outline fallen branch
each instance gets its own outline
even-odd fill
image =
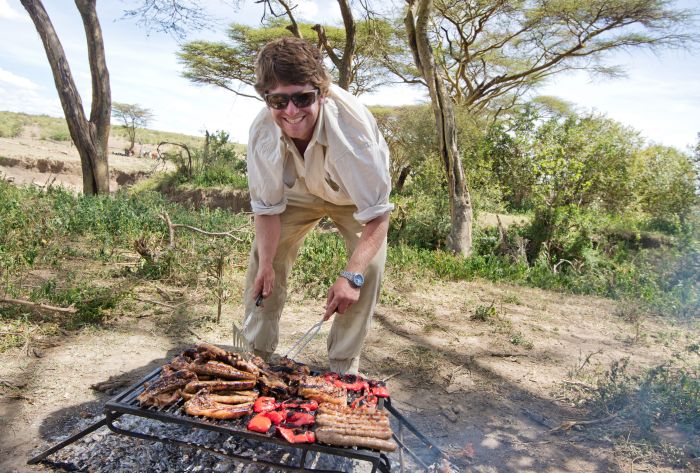
[[[160,302],[142,298],[134,297],[134,300],[146,303],[148,303],[165,307],[173,310],[177,308],[177,306],[175,306],[168,304]]]
[[[37,309],[46,310],[54,312],[71,314],[75,314],[78,310],[72,305],[68,307],[60,307],[52,306],[47,304],[34,302],[20,299],[6,298],[2,297],[4,298],[0,298],[0,303],[4,303],[17,305],[21,305],[31,307]]]
[[[563,384],[575,387],[581,388],[586,390],[595,391],[597,388],[594,386],[585,383],[572,381],[563,381]]]
[[[555,424],[552,421],[552,420],[545,416],[527,409],[523,408],[522,411],[526,416],[535,422],[541,425],[550,429],[553,429]]]
[[[204,340],[204,338],[192,329],[188,327],[187,330],[198,339],[200,340]]]
[[[526,358],[527,354],[517,353],[502,353],[496,352],[494,353],[489,353],[486,355],[493,357],[506,358],[517,357],[522,356]]]
[[[193,226],[184,224],[177,224],[172,222],[167,212],[164,212],[159,215],[167,223],[169,234],[169,248],[171,249],[175,248],[175,228],[184,228],[207,236],[222,237],[228,237],[234,239],[235,241],[242,242],[242,240],[234,235],[231,231],[225,232],[209,232]]]
[[[586,420],[579,421],[573,420],[564,421],[561,425],[549,431],[553,433],[561,431],[567,431],[577,426],[593,425],[607,422],[617,417],[619,413],[616,413],[607,417],[599,419],[586,421]]]
[[[391,379],[400,374],[402,373],[398,372],[392,373],[394,374],[389,375],[382,379],[382,382],[386,382]]]

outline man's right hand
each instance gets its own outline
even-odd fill
[[[275,280],[275,274],[272,263],[277,250],[281,229],[281,221],[279,215],[255,215],[256,242],[259,260],[257,274],[253,284],[253,288],[252,297],[257,298],[260,293],[266,299],[273,291]]]
[[[275,273],[271,264],[262,266],[260,266],[253,285],[253,291],[252,293],[256,299],[260,293],[264,298],[267,298],[273,291],[275,280]]]

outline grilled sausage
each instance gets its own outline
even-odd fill
[[[226,395],[220,394],[209,394],[209,398],[213,401],[225,404],[240,404],[244,403],[253,402],[258,395],[251,396],[232,394]],[[181,391],[181,395],[185,400],[189,400],[193,398],[195,394],[183,392]]]
[[[347,416],[343,416],[323,414],[316,414],[316,420],[319,425],[327,425],[331,426],[338,425],[344,425],[353,428],[357,426],[362,427],[362,426],[374,428],[390,428],[390,424],[388,419],[384,419],[376,420],[364,418],[359,418]]]
[[[329,429],[325,427],[318,427],[315,432],[317,441],[324,443],[337,446],[356,446],[391,452],[397,449],[397,445],[394,441],[358,435],[345,435]]]

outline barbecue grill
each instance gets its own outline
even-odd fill
[[[158,368],[106,403],[103,409],[104,418],[29,460],[27,464],[36,464],[46,460],[50,455],[106,425],[112,432],[141,439],[173,444],[183,447],[197,448],[247,464],[253,464],[285,471],[309,471],[319,473],[345,473],[341,470],[318,469],[313,467],[311,460],[318,455],[325,454],[368,463],[372,473],[391,473],[392,462],[386,453],[360,447],[338,447],[319,444],[291,444],[271,434],[260,434],[246,430],[247,418],[231,420],[220,420],[189,416],[182,409],[183,399],[173,405],[161,408],[140,406],[136,398],[145,388],[145,384],[159,378],[162,368]],[[398,449],[392,455],[398,458],[398,469],[403,473],[405,469],[406,455],[410,456],[420,468],[428,470],[429,465],[444,457],[439,448],[420,432],[391,404],[391,399],[386,398],[381,407],[388,411]],[[193,429],[201,429],[229,435],[240,448],[224,449],[219,445],[214,445],[184,441],[177,437],[177,425],[183,425]],[[134,416],[151,419],[173,428],[173,436],[159,436],[124,428],[117,421],[124,416]],[[267,452],[282,448],[295,453],[276,460],[256,453],[256,446]]]

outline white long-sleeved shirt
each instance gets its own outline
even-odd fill
[[[333,84],[321,107],[312,137],[302,157],[293,143],[275,123],[269,110],[265,107],[257,116],[250,128],[247,160],[249,188],[253,213],[263,215],[281,214],[286,209],[287,201],[286,192],[305,187],[294,185],[301,180],[310,194],[337,205],[354,205],[358,208],[353,217],[360,223],[366,223],[395,208],[389,201],[391,182],[389,171],[389,150],[373,116],[355,97]]]

